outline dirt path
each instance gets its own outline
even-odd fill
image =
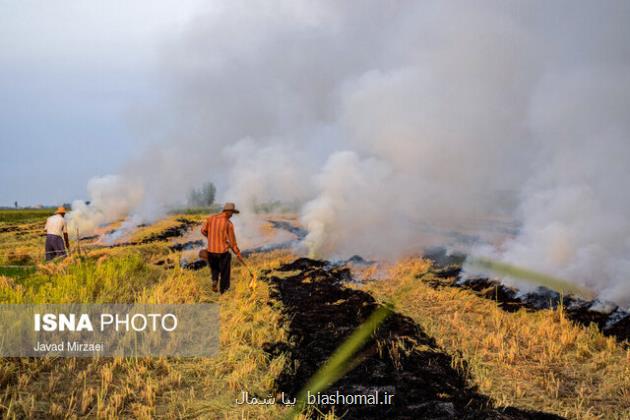
[[[391,404],[373,405],[334,405],[335,413],[346,419],[417,419],[454,418],[519,419],[560,418],[554,415],[521,410],[514,408],[494,409],[490,401],[470,386],[465,377],[451,366],[451,357],[442,351],[428,335],[410,318],[394,313],[384,323],[359,353],[356,366],[323,394],[359,394],[394,394]],[[348,269],[331,266],[325,262],[301,258],[278,269],[289,277],[271,273],[267,278],[272,288],[271,297],[281,302],[284,309],[283,315],[291,336],[291,345],[270,343],[266,349],[271,355],[287,351],[295,369],[283,372],[276,380],[277,389],[294,397],[307,381],[330,356],[333,352],[378,306],[372,296],[364,292],[343,287],[342,282],[350,277]],[[322,405],[318,408],[326,413],[334,408],[330,405]]]

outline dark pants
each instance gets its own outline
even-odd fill
[[[231,261],[231,255],[229,251],[224,253],[208,253],[208,260],[210,267],[213,285],[219,284],[219,292],[223,293],[229,289],[230,285]]]
[[[64,240],[62,237],[55,235],[47,234],[45,246],[46,256],[47,261],[51,260],[57,257],[64,257],[67,255]]]

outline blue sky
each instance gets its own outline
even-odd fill
[[[90,177],[114,173],[131,157],[141,152],[146,145],[157,139],[145,137],[135,126],[145,110],[157,105],[162,93],[158,65],[162,45],[177,36],[201,8],[201,0],[103,1],[58,0],[54,1],[0,0],[0,206],[11,205],[17,200],[21,205],[56,204],[84,197],[86,182]]]

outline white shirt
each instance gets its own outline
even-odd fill
[[[56,214],[47,218],[45,227],[47,234],[55,235],[58,236],[63,237],[63,233],[67,233],[66,223],[64,217],[58,214]]]

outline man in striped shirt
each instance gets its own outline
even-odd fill
[[[229,289],[230,285],[231,258],[230,249],[241,259],[241,254],[236,241],[233,223],[229,220],[233,214],[239,213],[234,203],[225,203],[225,204],[222,212],[208,217],[202,227],[200,232],[208,239],[208,261],[210,266],[212,278],[212,291],[223,293]]]

